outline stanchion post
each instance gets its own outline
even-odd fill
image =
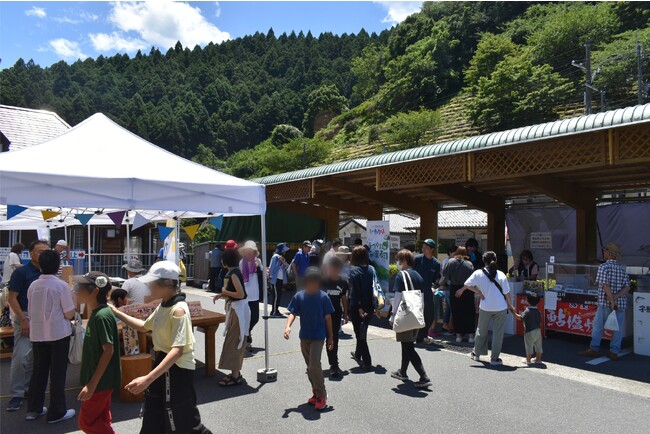
[[[266,269],[267,263],[266,258],[267,254],[266,237],[265,216],[263,213],[260,217],[261,223],[261,251],[263,268],[264,268],[262,280],[263,286],[263,311],[264,331],[265,353],[265,368],[257,371],[257,380],[261,383],[277,382],[277,370],[273,369],[269,367],[270,361],[269,346],[268,317],[268,284],[266,276]]]

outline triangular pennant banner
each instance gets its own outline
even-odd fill
[[[165,239],[174,231],[174,227],[168,227],[160,225],[159,224],[158,228],[160,240],[164,242]]]
[[[118,211],[114,212],[108,213],[106,215],[112,220],[116,227],[118,227],[122,225],[123,218],[126,213],[126,211]]]
[[[22,206],[14,205],[7,205],[7,220],[8,220],[18,215],[24,211],[28,209],[28,208]]]
[[[46,221],[51,219],[59,215],[60,213],[61,212],[47,210],[43,210],[41,211],[43,220]]]
[[[136,212],[133,222],[132,226],[132,230],[138,229],[139,228],[149,223],[149,222],[150,221],[140,214]]]
[[[223,215],[218,215],[220,216],[210,218],[209,220],[210,224],[211,224],[219,231],[221,230],[223,223],[223,219],[224,219]]]
[[[198,230],[199,230],[200,224],[194,224],[196,225],[186,226],[183,228],[190,238],[192,240],[194,240],[194,238]]]
[[[83,226],[86,226],[91,218],[95,215],[91,213],[89,214],[75,214],[75,218],[82,223]]]

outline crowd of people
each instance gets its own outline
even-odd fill
[[[155,357],[151,372],[130,382],[124,389],[134,394],[145,392],[142,432],[210,432],[201,422],[193,383],[194,341],[189,308],[181,291],[182,271],[174,262],[159,260],[146,272],[139,260],[131,258],[123,267],[128,276],[121,289],[113,289],[109,276],[98,271],[72,277],[75,285],[72,291],[67,283],[57,277],[66,258],[59,242],[52,250],[46,241],[35,241],[28,246],[29,261],[24,264],[19,259],[24,246],[14,245],[4,265],[2,282],[8,289],[14,336],[11,370],[11,397],[6,410],[18,411],[26,399],[26,421],[45,416],[49,424],[75,417],[75,411],[66,405],[65,386],[73,319],[77,305],[84,304],[90,313],[86,327],[81,363],[78,426],[87,433],[112,433],[110,406],[112,393],[121,386],[120,350],[117,320],[138,331],[151,332]],[[253,329],[259,320],[259,303],[267,280],[273,316],[284,317],[280,309],[284,288],[294,278],[297,291],[288,304],[284,337],[289,340],[294,320],[300,319],[300,345],[312,391],[309,403],[319,411],[327,406],[327,395],[321,363],[322,349],[326,348],[330,377],[342,376],[338,350],[338,339],[341,325],[351,321],[357,345],[350,355],[362,371],[374,370],[367,333],[375,318],[377,273],[371,262],[368,247],[357,243],[352,250],[335,239],[326,253],[321,240],[303,242],[291,261],[286,258],[291,249],[284,243],[278,244],[267,268],[262,263],[256,243],[249,240],[239,246],[232,240],[213,249],[210,276],[218,281],[209,287],[215,289],[214,301],[224,300],[226,315],[224,341],[218,368],[228,372],[218,383],[225,388],[243,383],[242,368],[246,351],[251,349]],[[500,365],[505,319],[509,312],[524,324],[526,364],[542,362],[541,314],[537,308],[541,294],[527,293],[528,307],[523,313],[515,311],[506,274],[497,269],[497,255],[493,252],[480,253],[477,240],[469,239],[464,247],[453,248],[443,266],[438,262],[436,241],[425,238],[419,255],[405,249],[396,254],[398,273],[395,277],[390,322],[392,326],[407,291],[421,291],[423,326],[395,333],[401,348],[401,364],[390,376],[401,381],[408,380],[408,368],[412,365],[420,378],[412,384],[420,389],[432,386],[417,348],[431,342],[427,335],[440,323],[461,342],[466,337],[473,346],[471,357],[477,361],[488,354],[488,329],[492,330],[490,365]],[[604,249],[605,261],[598,270],[599,301],[591,346],[582,355],[598,356],[605,318],[613,311],[622,319],[630,281],[618,261],[620,247],[610,242]],[[143,303],[154,298],[162,301],[145,321],[127,315],[118,308],[131,303]],[[518,279],[535,279],[539,271],[530,252],[525,250],[515,265]],[[614,361],[620,351],[621,331],[612,337],[609,356]],[[49,407],[43,406],[49,378]],[[437,293],[446,293],[438,308],[435,299]]]

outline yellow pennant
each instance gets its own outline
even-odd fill
[[[59,212],[47,210],[43,210],[41,211],[44,222],[51,219],[59,215],[61,213]]]
[[[200,224],[194,224],[196,225],[186,226],[183,228],[190,238],[191,239],[193,240],[194,239],[197,232],[199,230]]]

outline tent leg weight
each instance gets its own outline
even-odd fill
[[[277,376],[278,374],[276,369],[268,368],[270,369],[261,369],[257,371],[257,381],[261,383],[269,383],[277,381]]]

